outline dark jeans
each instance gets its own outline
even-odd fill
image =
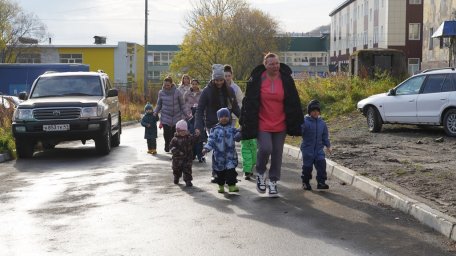
[[[168,152],[169,152],[169,144],[174,135],[174,134],[176,131],[176,130],[175,126],[171,126],[163,124],[164,133],[165,147],[165,151]]]
[[[193,149],[193,155],[195,158],[195,155],[198,159],[199,160],[201,159],[203,155],[202,154],[203,144],[202,140],[200,143],[200,141],[196,143],[195,142]]]
[[[237,178],[238,174],[234,168],[232,169],[228,169],[221,171],[212,171],[216,173],[217,177],[217,184],[221,186],[225,185],[225,183],[229,185],[230,186],[235,185],[237,182]]]
[[[312,174],[313,166],[315,166],[316,171],[317,169],[317,174],[316,179],[318,183],[323,183],[327,180],[326,165],[326,160],[322,159],[324,160],[314,160],[313,165],[309,166],[302,166],[302,175],[301,177],[303,182],[309,182],[312,178]]]
[[[152,138],[154,139],[147,139],[147,142],[148,150],[155,149],[156,149],[157,145],[156,142],[156,138]]]

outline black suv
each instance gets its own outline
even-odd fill
[[[81,140],[84,145],[87,140],[94,139],[97,153],[104,155],[109,154],[111,148],[120,145],[121,123],[121,115],[118,98],[118,91],[113,89],[108,77],[104,72],[47,72],[36,79],[31,87],[30,94],[22,93],[18,97],[24,101],[15,110],[13,119],[12,130],[16,143],[17,157],[22,158],[32,157],[36,146],[40,142],[43,149],[53,149],[59,142],[66,141]]]

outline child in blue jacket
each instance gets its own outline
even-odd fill
[[[302,169],[302,177],[301,175],[304,190],[313,190],[309,182],[312,177],[312,171],[314,165],[317,172],[316,181],[317,179],[317,189],[328,189],[329,187],[325,182],[327,178],[325,154],[324,149],[325,146],[330,154],[332,151],[329,138],[328,129],[326,124],[320,116],[320,104],[318,100],[311,100],[307,107],[307,114],[304,118],[304,122],[301,126],[302,132],[302,141],[300,149],[302,153],[302,158],[303,162]]]
[[[146,128],[145,129],[145,133],[144,137],[147,141],[147,145],[148,149],[147,153],[155,155],[158,152],[156,151],[157,145],[156,141],[157,135],[157,123],[159,120],[158,116],[154,116],[153,113],[153,108],[152,106],[148,101],[144,108],[145,113],[142,119],[141,120],[141,125]]]
[[[225,193],[224,187],[225,183],[227,184],[230,192],[238,192],[239,188],[236,186],[237,180],[237,173],[235,169],[238,164],[237,152],[235,146],[235,140],[240,141],[239,130],[233,127],[230,122],[231,112],[226,108],[222,108],[217,111],[217,117],[219,122],[215,127],[211,129],[207,144],[204,146],[203,153],[204,154],[213,150],[212,159],[212,167],[217,176],[217,183],[219,187],[218,193]]]

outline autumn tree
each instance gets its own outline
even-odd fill
[[[234,71],[235,79],[246,79],[252,68],[261,63],[264,53],[277,50],[278,44],[276,37],[278,33],[278,24],[273,18],[259,10],[251,8],[244,0],[200,0],[194,5],[194,9],[189,14],[187,20],[188,30],[181,45],[181,50],[173,59],[171,66],[172,71],[178,73],[190,73],[193,77],[209,78],[211,73],[211,64],[217,63],[226,64],[232,64]]]
[[[16,58],[20,53],[28,52],[39,42],[44,41],[47,36],[46,28],[42,22],[33,14],[28,14],[23,11],[17,3],[7,0],[0,0],[0,63],[12,63],[16,62]]]

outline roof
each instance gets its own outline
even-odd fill
[[[333,11],[329,13],[329,16],[333,16],[334,15],[344,8],[356,0],[345,0],[344,2],[337,7]]]
[[[178,45],[148,45],[147,48],[148,51],[176,51],[174,52],[180,51],[180,46]]]
[[[355,56],[364,53],[387,54],[396,53],[404,55],[404,53],[402,50],[385,48],[371,48],[369,49],[361,49],[356,51],[352,53],[352,56]]]
[[[294,37],[279,37],[279,51],[287,51],[291,52],[295,51],[308,52],[327,52],[329,49],[329,36],[323,35],[324,36]]]

